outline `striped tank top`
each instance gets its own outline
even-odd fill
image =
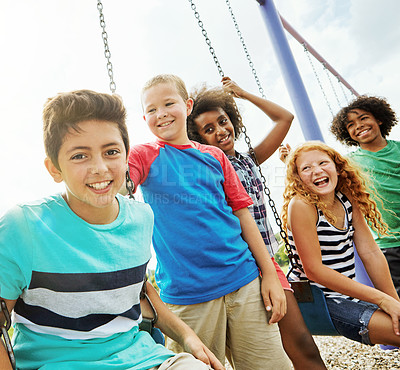
[[[322,211],[318,209],[317,232],[321,250],[322,259],[322,263],[326,266],[346,276],[351,279],[355,279],[355,262],[353,240],[354,228],[352,224],[352,206],[349,200],[344,194],[337,192],[336,196],[342,204],[345,210],[345,225],[344,229],[339,229],[328,222]],[[310,283],[322,289],[326,297],[332,298],[336,297],[351,298],[340,293],[331,290],[315,282]],[[289,277],[292,281],[307,280],[306,274],[298,268],[294,268]],[[298,256],[291,231],[288,229],[288,234],[289,244],[294,254]],[[299,258],[299,265],[303,267]]]

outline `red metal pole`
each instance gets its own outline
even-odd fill
[[[358,97],[360,94],[341,76],[323,57],[304,39],[286,20],[280,15],[283,27],[301,44],[307,48],[307,49],[319,62],[323,64],[326,69],[327,69],[341,82],[356,96]]]

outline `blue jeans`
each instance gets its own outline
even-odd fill
[[[326,298],[327,306],[333,323],[340,334],[352,340],[369,345],[374,345],[370,342],[368,325],[373,313],[378,309],[377,305],[362,301],[355,302],[344,298]]]

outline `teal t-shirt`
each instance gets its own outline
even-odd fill
[[[349,154],[349,157],[357,163],[363,170],[367,172],[372,183],[377,193],[382,200],[375,199],[377,206],[383,217],[383,219],[388,225],[392,235],[380,237],[372,230],[376,241],[380,248],[400,247],[400,142],[396,141],[388,140],[386,146],[378,152],[367,151],[360,148]]]
[[[13,343],[18,369],[147,369],[160,364],[174,354],[164,347],[155,343],[149,334],[138,331],[138,323],[142,320],[139,295],[150,255],[150,248],[153,226],[153,215],[149,206],[117,195],[120,208],[118,218],[108,225],[95,225],[87,223],[75,214],[59,194],[32,203],[14,207],[0,219],[0,297],[7,299],[17,299],[13,315],[15,326]]]

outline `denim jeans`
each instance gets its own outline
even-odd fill
[[[378,309],[378,306],[364,301],[353,301],[349,299],[341,298],[327,298],[326,300],[329,312],[334,325],[340,334],[352,340],[369,345],[373,345],[370,341],[368,327],[369,322],[373,313]]]

